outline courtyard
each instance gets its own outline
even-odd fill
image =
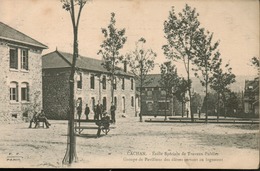
[[[96,130],[84,130],[81,135],[76,137],[76,148],[78,161],[70,166],[63,165],[62,161],[65,155],[67,144],[67,121],[54,120],[50,120],[51,126],[49,129],[41,128],[33,129],[28,129],[29,123],[5,123],[0,125],[1,132],[0,147],[0,155],[1,167],[44,168],[65,168],[69,167],[76,168],[174,168],[257,168],[259,161],[259,124],[216,124],[194,123],[167,123],[139,122],[137,117],[128,117],[124,118],[120,117],[107,136],[102,134],[100,138],[96,138]],[[144,119],[149,119],[149,117],[144,117]]]

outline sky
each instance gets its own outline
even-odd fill
[[[219,49],[224,63],[230,62],[233,69],[233,73],[237,75],[256,75],[257,71],[250,64],[250,59],[255,56],[259,58],[259,4],[258,0],[191,0],[190,1],[178,0],[92,0],[85,5],[81,15],[79,29],[79,53],[84,56],[100,59],[103,58],[97,54],[104,37],[101,32],[101,28],[105,28],[109,24],[111,11],[116,13],[116,24],[117,28],[126,28],[127,41],[121,52],[123,54],[135,49],[135,42],[143,36],[146,40],[146,48],[151,48],[158,54],[155,62],[159,64],[167,60],[166,59],[161,48],[166,42],[163,30],[163,23],[167,19],[172,6],[174,6],[176,11],[179,12],[183,9],[186,3],[197,10],[201,26],[214,33],[214,41],[220,41]],[[54,51],[56,48],[61,51],[68,52],[72,52],[73,39],[72,26],[69,13],[63,9],[60,0],[0,0],[0,21],[18,30],[50,47],[42,52],[45,54]],[[179,74],[185,76],[183,63],[179,62],[177,64]],[[160,73],[159,65],[157,65],[152,73]]]

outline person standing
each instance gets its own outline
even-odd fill
[[[101,120],[102,116],[102,107],[99,101],[98,102],[96,109],[97,120],[99,120],[99,116]]]
[[[90,110],[88,106],[88,104],[86,104],[85,110],[86,120],[89,120],[89,116],[88,116],[90,112]]]
[[[77,108],[77,112],[78,118],[80,121],[82,110],[82,102],[80,100],[78,107]]]
[[[115,106],[113,102],[112,101],[110,110],[111,112],[111,117],[112,123],[116,123],[115,116],[116,107]]]

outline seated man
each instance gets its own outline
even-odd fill
[[[30,119],[30,123],[29,128],[31,128],[32,124],[33,121],[34,123],[36,128],[37,124],[38,116],[37,112],[35,112],[31,120]]]
[[[44,122],[47,128],[50,128],[48,127],[52,125],[48,122],[48,121],[43,110],[41,110],[41,112],[38,117],[37,123],[36,123],[37,125],[39,121]]]

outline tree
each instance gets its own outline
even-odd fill
[[[191,105],[192,109],[192,110],[194,113],[198,111],[199,110],[201,110],[202,104],[202,98],[199,93],[194,92],[192,95],[191,101],[192,107]]]
[[[255,57],[253,57],[252,59],[251,57],[251,62],[252,66],[254,66],[258,71],[258,76],[260,72],[259,58]]]
[[[165,100],[165,104],[167,104],[167,102],[168,98],[172,98],[176,91],[177,91],[178,87],[179,78],[177,73],[177,69],[175,65],[172,65],[171,61],[167,62],[166,62],[162,64],[161,65],[160,67],[161,71],[161,77],[160,84],[163,88],[163,89],[166,93]],[[166,108],[165,109],[165,120],[167,119]]]
[[[196,39],[194,32],[198,30],[199,28],[200,23],[198,19],[199,14],[197,13],[195,8],[193,9],[188,5],[186,4],[185,8],[180,13],[176,14],[175,13],[174,7],[172,7],[172,9],[169,14],[168,20],[164,22],[164,29],[165,37],[168,43],[161,48],[164,50],[164,53],[168,59],[176,60],[180,60],[183,62],[187,75],[187,80],[189,84],[188,90],[189,96],[189,101],[191,98],[191,82],[190,77],[191,61],[194,57],[195,53],[194,54],[193,44],[195,43]],[[194,123],[194,119],[192,111],[191,113],[191,119]],[[190,107],[190,112],[191,110],[191,105]]]
[[[178,83],[177,87],[177,91],[175,93],[177,100],[182,103],[182,117],[184,117],[184,106],[188,100],[189,99],[186,99],[185,95],[188,90],[189,86],[189,82],[183,78],[180,77]]]
[[[196,56],[193,60],[194,63],[197,67],[193,69],[195,76],[200,79],[201,84],[205,87],[205,109],[206,117],[205,121],[207,122],[208,120],[207,99],[208,91],[208,87],[210,83],[210,77],[212,76],[212,72],[211,72],[214,67],[215,62],[211,62],[214,60],[212,59],[218,59],[220,56],[220,52],[216,51],[219,44],[219,42],[216,42],[212,43],[213,33],[208,32],[208,30],[205,34],[205,31],[202,27],[201,29],[195,33],[196,37],[196,44],[194,45],[194,49],[196,49]]]
[[[79,24],[81,13],[83,8],[87,2],[87,0],[61,0],[63,9],[64,9],[70,13],[71,21],[72,21],[73,33],[74,36],[73,41],[73,57],[70,76],[69,79],[70,79],[69,84],[70,90],[69,107],[68,116],[69,114],[68,129],[68,144],[66,153],[64,158],[63,161],[64,164],[71,164],[72,162],[77,160],[76,149],[76,140],[74,130],[74,125],[75,105],[74,89],[75,83],[74,85],[75,79],[76,63],[78,56],[78,32]],[[75,7],[78,6],[78,12],[76,15]]]
[[[152,49],[145,49],[144,46],[146,42],[147,41],[143,38],[141,38],[136,42],[136,46],[135,50],[127,54],[127,60],[129,64],[131,72],[135,75],[136,80],[140,83],[140,90],[139,92],[141,105],[140,106],[140,112],[139,116],[140,118],[140,122],[142,122],[142,95],[143,87],[151,81],[152,80],[147,79],[147,76],[149,72],[153,69],[155,64],[154,61],[154,60],[157,55]]]
[[[219,120],[220,108],[220,100],[222,99],[224,106],[224,116],[226,116],[226,112],[225,107],[226,101],[225,94],[229,92],[230,92],[229,85],[235,82],[235,76],[232,72],[232,68],[231,68],[229,63],[226,64],[223,71],[222,66],[222,59],[220,58],[215,59],[215,58],[213,59],[214,65],[212,72],[213,70],[213,75],[210,79],[211,84],[210,87],[214,90],[216,91],[218,97],[217,106],[217,121]]]
[[[111,92],[112,104],[114,101],[114,88],[116,85],[116,77],[115,77],[118,64],[122,63],[124,55],[120,55],[120,49],[122,49],[127,39],[125,35],[125,29],[119,29],[119,31],[116,27],[115,13],[111,13],[111,17],[110,22],[107,28],[103,28],[101,29],[105,39],[101,45],[100,44],[101,49],[99,50],[97,54],[101,54],[104,62],[102,64],[105,69],[109,72],[109,76],[110,78],[109,80],[111,84]]]

